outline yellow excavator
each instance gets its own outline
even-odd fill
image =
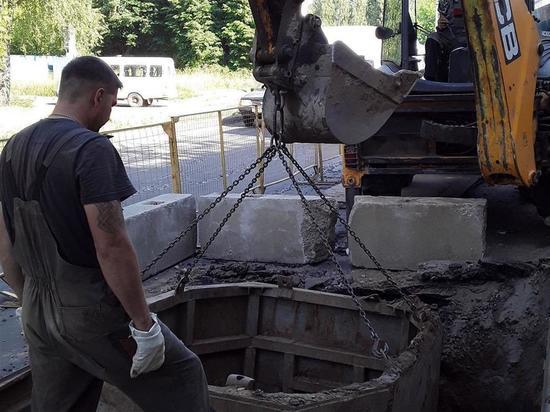
[[[418,71],[417,34],[422,29],[416,21],[416,0],[370,0],[377,3],[381,22],[375,33],[382,42],[381,67],[375,68],[341,42],[329,44],[322,31],[319,16],[301,14],[301,0],[249,0],[256,26],[256,37],[252,53],[255,79],[266,85],[263,114],[268,129],[272,132],[282,130],[282,140],[286,142],[329,143],[344,144],[342,181],[350,204],[356,194],[400,194],[401,188],[409,184],[415,174],[434,173],[481,174],[488,184],[513,184],[530,194],[543,218],[550,216],[550,121],[539,108],[541,98],[550,87],[548,79],[538,78],[540,56],[543,51],[534,14],[534,2],[522,0],[444,0],[456,34],[465,40],[450,52],[446,82],[425,80]]]

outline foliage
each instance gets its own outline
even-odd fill
[[[103,40],[102,51],[103,55],[116,54],[127,54],[140,47],[145,37],[153,33],[154,23],[156,15],[157,7],[155,3],[150,1],[134,0],[94,0],[95,4],[104,16],[106,23],[106,32]]]
[[[174,37],[177,62],[179,66],[194,67],[217,63],[221,58],[223,53],[219,39],[213,31],[212,7],[208,0],[169,0],[170,13],[166,22]]]
[[[434,27],[436,19],[436,3],[432,0],[417,0],[417,11],[416,20],[418,24],[429,32],[434,31],[435,27]],[[418,40],[421,44],[425,44],[428,35],[419,31],[418,34]]]
[[[51,97],[56,96],[56,82],[52,80],[51,81],[41,82],[14,82],[12,85],[12,94],[19,96],[42,96]]]
[[[193,69],[193,68],[178,70],[177,77],[178,87],[183,87],[185,85],[188,89],[193,90],[198,94],[205,90],[220,89],[227,89],[250,90],[260,87],[259,83],[255,81],[250,70],[245,68],[234,70],[218,65],[213,65],[205,68]]]
[[[98,9],[92,7],[91,0],[84,1],[80,0],[23,0],[16,3],[14,17],[11,44],[12,54],[61,55],[65,53],[65,36],[67,31],[71,26],[76,31],[77,50],[83,54],[89,53],[97,47],[101,40],[105,28],[103,16]]]
[[[382,25],[383,16],[382,11],[383,13],[383,8],[384,0],[367,0],[367,7],[366,5],[367,15],[366,20],[367,24],[373,26],[377,26]]]
[[[325,25],[333,26],[354,25],[367,25],[367,10],[368,0],[314,0],[310,8],[311,13],[320,17]]]
[[[384,26],[392,29],[395,33],[400,33],[401,22],[402,4],[401,0],[391,0],[386,2],[386,7],[384,11]],[[384,40],[382,43],[382,60],[389,60],[401,66],[401,35],[397,34],[397,35],[389,39]]]
[[[248,3],[248,0],[216,0],[216,6],[213,12],[214,20],[214,28],[220,40],[223,53],[223,57],[221,63],[233,69],[250,66],[249,53],[254,37],[254,23]]]
[[[13,106],[25,108],[29,108],[33,107],[34,101],[34,99],[26,97],[14,96],[10,99],[10,106]],[[5,142],[0,142],[0,143],[4,143]]]
[[[10,31],[11,33],[13,10],[13,0],[0,0],[0,105],[9,103],[10,97],[10,80],[9,59]]]
[[[11,0],[0,0],[0,70],[4,70],[4,57],[8,54],[9,38],[10,31],[13,6]]]

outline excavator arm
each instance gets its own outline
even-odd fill
[[[497,184],[515,184],[523,186],[530,186],[536,183],[537,169],[535,162],[535,140],[537,127],[535,113],[535,94],[539,61],[539,36],[535,22],[524,0],[495,0],[489,1],[463,0],[463,4],[469,44],[474,68],[478,133],[478,157],[481,171],[486,181]]]
[[[366,140],[381,128],[410,91],[419,77],[418,73],[403,70],[393,75],[387,74],[375,69],[340,41],[330,45],[321,29],[321,20],[315,15],[301,16],[301,0],[249,0],[256,27],[256,38],[252,53],[255,78],[268,87],[264,99],[263,113],[268,130],[274,130],[275,94],[282,91],[286,142],[307,142],[356,144]]]

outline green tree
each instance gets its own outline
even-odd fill
[[[9,69],[10,37],[10,30],[12,25],[13,7],[13,0],[0,0],[0,106],[9,103],[10,91],[10,73]]]
[[[354,25],[367,25],[367,10],[368,0],[314,0],[310,8],[311,13],[320,17],[325,25],[333,26]]]
[[[382,15],[384,0],[367,0],[366,12],[367,14],[366,21],[367,25],[376,26],[382,25],[383,13]]]
[[[433,31],[435,23],[436,15],[436,6],[437,6],[433,0],[417,0],[417,14],[416,19],[418,24],[422,27],[428,31]],[[425,33],[418,31],[418,41],[423,44],[426,42],[427,36]]]
[[[193,67],[217,63],[220,61],[223,53],[219,39],[213,31],[213,27],[212,6],[208,0],[169,0],[166,22],[173,35],[174,44],[178,66]]]
[[[92,0],[23,0],[16,3],[14,14],[11,44],[12,52],[16,54],[61,55],[65,54],[65,39],[68,28],[73,28],[76,33],[77,50],[83,54],[92,52],[100,43],[105,29],[103,17],[99,11],[92,6]]]
[[[170,32],[165,23],[170,4],[168,0],[94,0],[94,3],[103,15],[106,23],[106,30],[100,51],[102,55],[133,54],[142,54],[171,56],[173,52],[173,46]]]
[[[139,0],[95,0],[96,5],[104,16],[106,23],[106,32],[103,39],[102,50],[104,54],[126,54],[137,48],[140,43],[139,39],[145,34],[151,33],[153,24],[152,23],[156,9],[156,5],[152,2]]]
[[[227,0],[225,1],[217,0],[215,8],[213,12],[214,20],[214,30],[220,40],[223,52],[222,63],[232,69],[250,66],[249,53],[254,37],[254,23],[248,2],[248,0]]]

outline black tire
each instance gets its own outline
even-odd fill
[[[139,107],[144,106],[145,101],[141,95],[137,93],[130,93],[127,98],[127,101],[130,107]]]

